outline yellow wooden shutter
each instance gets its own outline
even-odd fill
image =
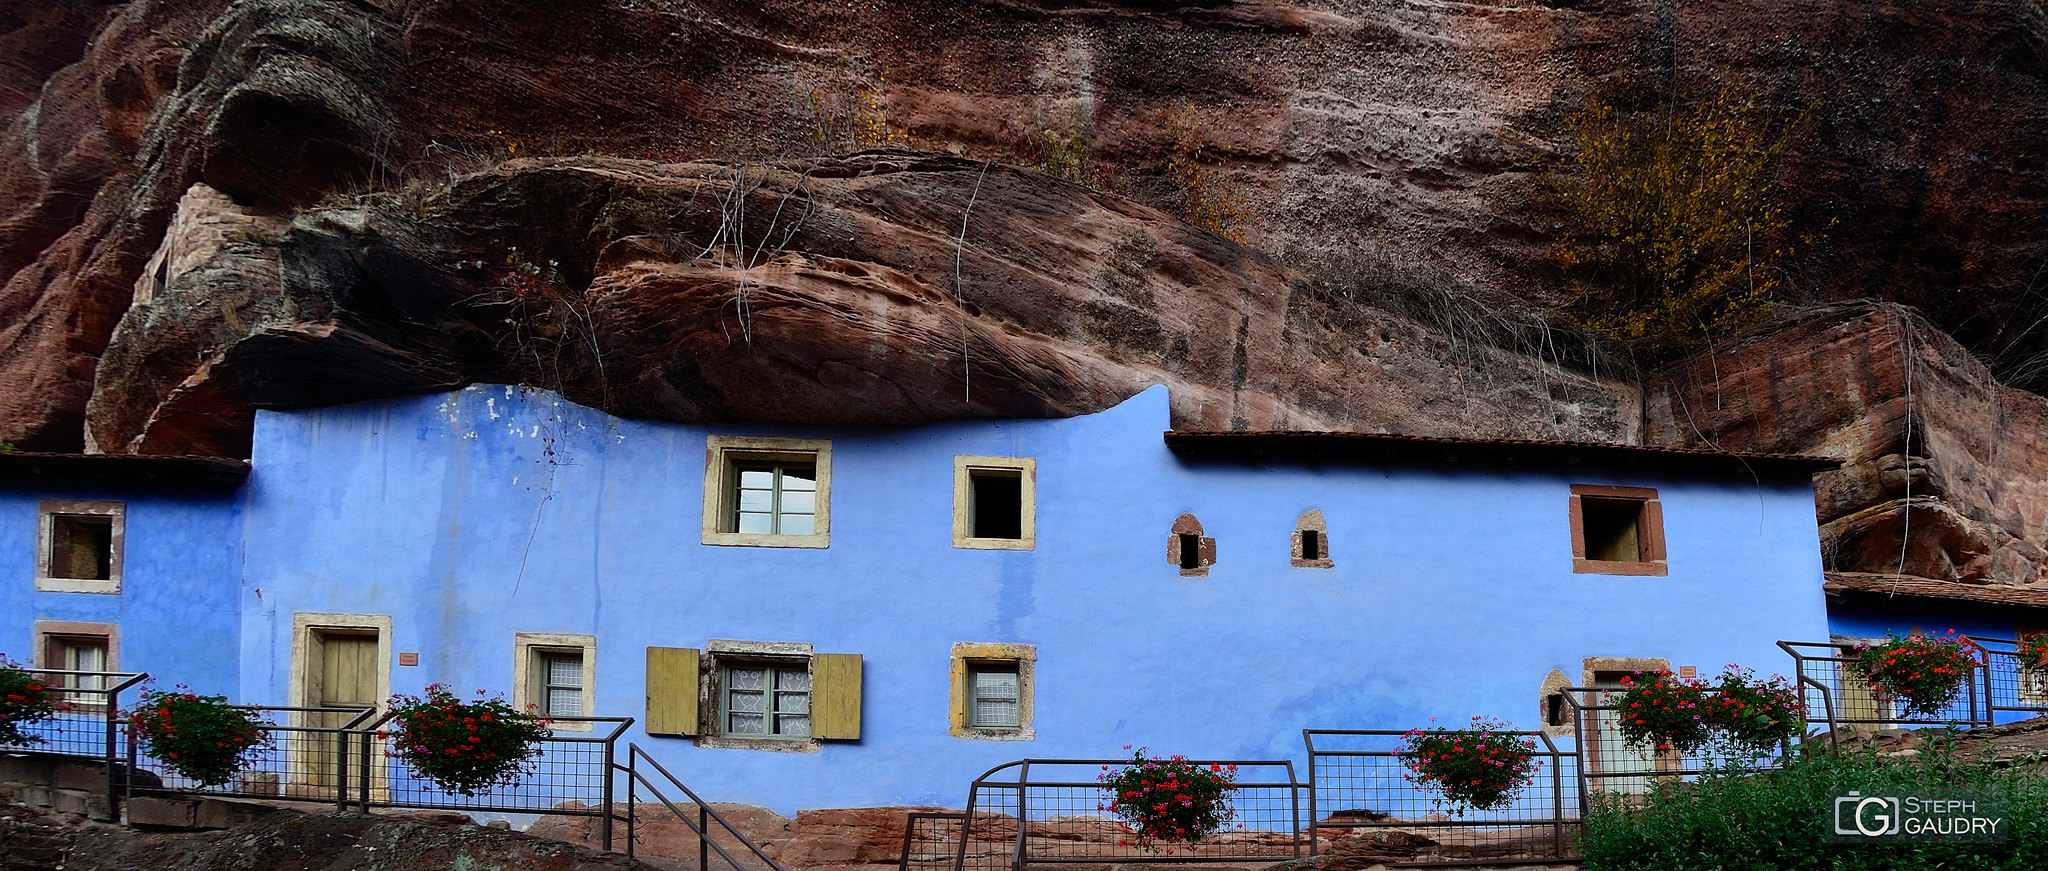
[[[699,721],[699,653],[698,649],[682,648],[648,647],[646,651],[646,710],[645,731],[651,735],[687,736],[697,734]]]
[[[862,668],[862,657],[857,654],[818,654],[812,658],[813,691],[812,708],[812,737],[820,739],[856,740],[860,738]]]

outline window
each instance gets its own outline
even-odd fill
[[[515,633],[514,707],[554,718],[595,716],[593,680],[594,676],[595,636],[549,633]],[[556,731],[590,731],[592,723],[568,721],[553,723]]]
[[[122,574],[122,554],[125,535],[125,505],[118,502],[90,502],[46,500],[40,506],[37,590],[60,592],[119,593]]]
[[[799,664],[735,663],[725,667],[723,711],[725,715],[722,732],[728,736],[758,736],[807,739],[810,735],[811,679],[807,663]]]
[[[1036,653],[1033,645],[962,642],[952,646],[952,686],[950,710],[950,733],[957,737],[980,740],[1033,740],[1033,681]]]
[[[826,547],[829,543],[831,455],[829,440],[714,436],[708,438],[702,543],[713,545],[802,547]]]
[[[1291,565],[1298,567],[1328,568],[1335,566],[1330,554],[1326,523],[1320,510],[1312,509],[1301,514],[1297,520],[1296,529],[1292,536]]]
[[[1569,512],[1574,573],[1663,576],[1667,574],[1661,507],[1654,488],[1587,485],[1573,484],[1570,489]]]
[[[1035,459],[956,455],[954,481],[953,544],[957,548],[1028,550],[1035,548]]]
[[[822,740],[859,740],[863,659],[858,654],[817,654],[805,643],[726,641],[713,640],[702,649],[647,647],[647,713],[644,727],[650,735],[696,736],[699,747],[815,751]]]
[[[1214,539],[1202,537],[1203,528],[1198,519],[1193,514],[1182,514],[1176,519],[1171,528],[1169,543],[1169,561],[1179,567],[1181,577],[1203,577],[1208,575],[1208,567],[1216,562],[1216,545]]]
[[[35,625],[37,660],[40,667],[60,671],[113,673],[116,668],[118,627],[110,624],[39,621]],[[66,700],[75,709],[102,710],[106,699],[99,692],[118,682],[109,679],[109,675],[51,675],[51,685],[86,691],[66,694]]]

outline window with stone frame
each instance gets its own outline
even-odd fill
[[[728,436],[713,436],[708,439],[702,538],[704,544],[734,546],[829,547],[831,468],[831,444],[827,440]]]
[[[1668,575],[1661,503],[1654,488],[1623,486],[1572,484],[1568,506],[1574,573],[1646,576]]]
[[[45,500],[40,503],[39,512],[36,588],[42,591],[59,592],[119,593],[122,581],[126,532],[125,502]]]

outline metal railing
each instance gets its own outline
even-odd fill
[[[1982,670],[1988,722],[1999,723],[2001,713],[2031,716],[2048,712],[2048,668],[2039,663],[2023,659],[2017,650],[2018,642],[2013,639],[1970,636],[1986,653],[1986,667]]]
[[[1833,741],[1841,726],[1852,725],[1885,728],[1918,725],[1988,726],[1994,723],[1993,690],[1996,685],[1992,670],[1981,666],[1973,667],[1960,692],[1945,706],[1931,714],[1908,712],[1877,696],[1855,670],[1855,658],[1847,654],[1853,645],[1839,642],[1802,642],[1778,641],[1778,646],[1794,659],[1794,680],[1809,722],[1826,725]],[[2039,710],[2043,709],[2014,707],[2010,710]],[[2019,704],[2015,691],[2014,704]]]
[[[1594,792],[1628,795],[1644,794],[1652,783],[1688,779],[1716,770],[1774,768],[1792,754],[1798,739],[1771,750],[1744,749],[1717,742],[1683,753],[1631,745],[1619,729],[1621,713],[1618,702],[1625,689],[1616,687],[1567,687],[1558,691],[1568,711],[1567,718],[1574,728],[1580,762],[1578,776],[1578,806],[1582,811],[1591,805]],[[1710,700],[1719,694],[1707,689],[1706,695]]]
[[[515,779],[467,795],[449,791],[416,775],[387,754],[388,724],[394,715],[389,712],[351,730],[356,772],[349,782],[351,793],[346,805],[365,812],[374,807],[458,810],[473,812],[518,812],[599,818],[600,836],[609,844],[611,832],[616,740],[636,721],[629,717],[548,717],[554,732],[538,742],[540,752],[530,769]],[[586,733],[560,727],[569,724],[588,724],[591,730]]]
[[[965,812],[943,811],[913,811],[906,815],[904,837],[899,859],[899,871],[948,871],[966,860],[959,853],[959,846],[965,842],[968,816]]]
[[[268,738],[267,745],[255,752],[227,783],[202,785],[176,772],[166,761],[147,757],[138,741],[127,742],[127,760],[132,769],[156,774],[157,784],[130,784],[129,794],[176,792],[217,796],[330,802],[340,809],[348,808],[351,795],[351,756],[356,730],[376,715],[375,707],[320,707],[233,705],[235,709],[255,712],[263,718],[259,730]]]
[[[47,688],[60,691],[61,708],[54,717],[23,725],[21,730],[31,742],[4,748],[7,752],[57,755],[98,761],[104,764],[110,797],[128,780],[121,765],[125,732],[121,718],[121,694],[148,679],[145,673],[64,670],[25,667],[21,670],[39,679]]]
[[[1311,852],[1318,855],[1330,848],[1361,850],[1390,866],[1421,867],[1571,859],[1575,854],[1579,821],[1579,755],[1559,749],[1543,732],[1514,732],[1534,740],[1538,747],[1533,780],[1508,805],[1490,810],[1447,815],[1436,792],[1411,782],[1399,750],[1407,732],[1395,730],[1303,730],[1309,760]],[[1339,835],[1326,838],[1322,830],[1341,830]]]
[[[626,855],[636,858],[642,823],[639,818],[638,799],[643,790],[685,826],[692,836],[697,856],[697,871],[785,871],[780,865],[693,791],[683,784],[636,744],[629,744],[626,765],[613,767],[625,775],[627,782],[626,822],[627,826]],[[612,849],[611,814],[606,813],[603,832],[606,850]],[[663,789],[674,791],[674,799]]]
[[[1303,795],[1309,786],[1297,780],[1290,760],[1189,760],[1194,766],[1237,766],[1238,781],[1226,795],[1231,821],[1229,828],[1193,843],[1144,846],[1108,808],[1108,798],[1097,776],[1113,768],[1129,764],[1129,759],[1024,759],[994,767],[973,782],[954,853],[954,871],[969,867],[970,846],[981,843],[982,849],[972,850],[976,869],[1022,871],[1028,864],[1141,862],[1146,864],[1200,862],[1275,861],[1303,857]],[[1008,850],[990,849],[996,843],[1007,843]]]

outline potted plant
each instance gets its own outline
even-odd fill
[[[1903,713],[1933,716],[1953,700],[1974,670],[1983,663],[1983,650],[1974,642],[1951,629],[1943,636],[1919,635],[1900,636],[1890,635],[1881,643],[1852,645],[1846,652],[1854,667],[1879,699],[1896,703]]]
[[[391,729],[378,735],[391,741],[387,755],[403,762],[416,775],[455,795],[473,796],[497,784],[514,782],[528,772],[532,761],[543,753],[538,743],[552,735],[547,722],[539,716],[516,710],[500,696],[464,701],[443,684],[431,684],[422,696],[394,695],[389,701]]]
[[[66,707],[54,690],[19,665],[0,655],[0,746],[23,746],[45,740],[24,730],[26,726],[53,717]]]
[[[1708,744],[1712,737],[1712,729],[1705,710],[1705,684],[1695,679],[1684,679],[1664,670],[1638,672],[1620,679],[1625,690],[1615,701],[1617,730],[1630,746],[1681,755],[1691,753]]]
[[[2043,674],[2048,674],[2048,632],[2036,632],[2021,635],[2017,642],[2016,653],[2021,666]]]
[[[1176,755],[1163,758],[1147,757],[1145,748],[1138,748],[1129,763],[1114,769],[1105,765],[1097,780],[1109,798],[1098,807],[1116,814],[1139,844],[1151,850],[1156,843],[1191,843],[1218,832],[1235,817],[1227,798],[1235,786],[1236,765],[1215,764],[1203,766]]]
[[[194,694],[181,684],[173,692],[145,688],[135,709],[128,716],[131,739],[141,742],[145,753],[178,774],[206,788],[226,783],[262,749],[270,746],[270,735],[262,728],[267,724],[258,711],[230,706],[224,696]]]
[[[1522,790],[1532,782],[1537,765],[1534,742],[1514,730],[1509,724],[1495,719],[1475,716],[1467,726],[1456,729],[1442,727],[1409,731],[1397,752],[1407,770],[1403,778],[1417,787],[1433,792],[1441,805],[1460,815],[1469,810],[1488,811],[1510,806]]]
[[[1761,752],[1784,746],[1793,738],[1803,734],[1805,726],[1803,705],[1798,693],[1782,676],[1774,675],[1768,680],[1757,679],[1753,671],[1731,664],[1725,666],[1716,683],[1709,688],[1715,692],[1705,703],[1705,722],[1720,733],[1721,742],[1738,751]]]

